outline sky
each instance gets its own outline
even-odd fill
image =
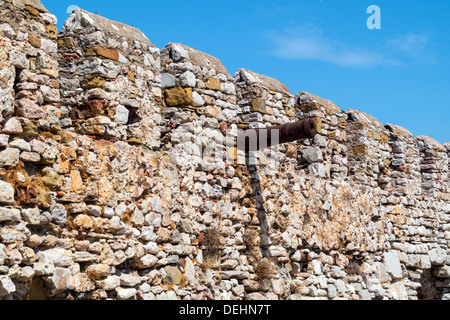
[[[344,111],[350,108],[363,111],[375,117],[383,124],[390,123],[404,127],[416,136],[429,136],[443,143],[450,140],[450,1],[438,0],[286,0],[282,1],[264,0],[229,0],[225,1],[185,0],[110,1],[92,0],[41,0],[45,7],[58,18],[59,29],[69,15],[67,8],[74,6],[138,28],[160,49],[170,42],[179,42],[219,58],[232,75],[240,68],[245,68],[274,78],[284,83],[293,94],[306,91],[334,102]],[[378,22],[381,29],[369,29],[368,25]],[[379,8],[379,12],[367,11],[372,4]]]

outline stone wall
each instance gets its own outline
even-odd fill
[[[293,94],[279,81],[242,68],[232,76],[218,59],[182,44],[170,43],[159,51],[141,31],[80,9],[74,11],[57,35],[56,18],[37,0],[2,1],[0,10],[0,300],[81,299],[145,300],[344,299],[354,300],[387,299],[450,299],[449,223],[450,218],[449,165],[450,142],[443,145],[428,137],[415,137],[405,129],[392,124],[382,125],[376,118],[356,110],[341,110],[335,103],[305,92]],[[320,133],[314,138],[246,154],[235,147],[238,131],[293,122],[312,117]]]

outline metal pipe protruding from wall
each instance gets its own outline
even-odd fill
[[[247,152],[260,150],[281,144],[288,143],[300,140],[313,139],[317,134],[317,128],[315,122],[311,119],[308,118],[297,122],[266,128],[251,129],[244,131],[239,131],[237,139],[237,146],[238,150]]]

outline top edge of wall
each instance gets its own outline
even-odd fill
[[[60,32],[63,33],[75,30],[79,30],[85,28],[92,27],[115,34],[119,36],[144,43],[152,47],[156,47],[146,36],[144,33],[135,27],[127,25],[123,23],[109,19],[82,9],[75,9],[71,15],[66,21]]]

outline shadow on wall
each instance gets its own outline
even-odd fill
[[[263,256],[264,256],[269,247],[269,226],[267,222],[267,215],[266,211],[264,207],[264,200],[262,196],[261,180],[258,172],[258,168],[256,164],[251,160],[251,156],[249,152],[246,152],[245,157],[246,165],[249,171],[250,181],[255,202],[256,212],[259,222],[261,230],[260,239],[261,237],[260,246]]]

